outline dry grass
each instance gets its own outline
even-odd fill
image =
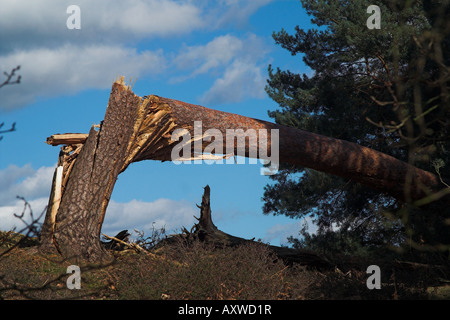
[[[70,263],[61,260],[56,256],[49,255],[43,256],[34,247],[16,248],[5,255],[0,256],[0,299],[181,299],[214,300],[227,299],[250,300],[349,299],[413,299],[448,298],[448,287],[432,281],[425,276],[405,271],[387,272],[382,276],[382,290],[369,290],[366,285],[367,275],[363,269],[359,268],[321,272],[296,265],[287,266],[273,255],[265,245],[259,244],[246,245],[234,248],[216,248],[197,242],[188,244],[179,242],[168,245],[151,255],[141,254],[131,251],[114,252],[115,258],[113,263],[105,266],[93,265],[80,266],[82,288],[78,290],[69,290],[66,285],[67,277],[66,270]],[[0,254],[6,250],[16,239],[1,241]]]

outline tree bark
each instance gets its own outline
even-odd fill
[[[419,201],[429,196],[441,205],[448,206],[450,202],[450,188],[446,189],[437,176],[382,153],[353,143],[263,121],[207,108],[153,95],[143,98],[135,95],[130,88],[124,85],[123,78],[114,83],[103,123],[97,131],[92,127],[87,139],[83,135],[64,137],[55,135],[48,141],[53,145],[64,143],[68,144],[65,155],[62,159],[63,172],[60,205],[55,208],[60,199],[50,198],[43,230],[43,247],[55,246],[64,257],[81,257],[90,261],[98,261],[106,258],[100,243],[99,236],[105,213],[117,176],[133,162],[145,160],[172,161],[172,150],[180,143],[173,136],[177,129],[183,130],[188,134],[184,144],[189,145],[189,159],[212,159],[211,155],[195,154],[210,149],[211,140],[207,133],[209,129],[222,136],[223,141],[213,141],[222,154],[229,143],[233,153],[242,156],[238,141],[244,141],[244,156],[271,160],[278,147],[280,161],[314,169],[350,179],[406,202]],[[249,135],[252,130],[258,132],[266,132],[267,136]],[[279,143],[272,144],[272,135],[279,134]],[[202,128],[195,127],[195,121],[201,121]],[[265,142],[267,153],[260,152]],[[230,133],[228,129],[243,129]],[[53,183],[52,195],[56,187]]]
[[[66,170],[64,180],[67,181],[62,192],[62,196],[57,212],[56,217],[52,217],[51,212],[56,200],[51,197],[43,227],[43,246],[45,250],[52,243],[63,257],[74,260],[84,260],[90,262],[104,262],[110,260],[100,241],[100,232],[106,210],[117,176],[121,172],[135,121],[136,109],[139,105],[140,98],[136,96],[126,87],[122,85],[115,85],[112,90],[104,120],[98,130],[93,126],[73,165]],[[56,187],[53,183],[52,190]]]

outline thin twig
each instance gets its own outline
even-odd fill
[[[13,82],[12,80],[15,75],[16,71],[17,71],[20,69],[20,65],[15,68],[14,67],[10,73],[4,72],[4,74],[7,78],[4,82],[0,84],[0,88],[7,85],[15,84],[19,84],[21,80],[21,76],[19,74],[17,77]]]
[[[155,256],[155,255],[149,252],[137,244],[135,243],[128,243],[115,237],[109,236],[105,234],[101,234],[108,239],[116,241],[134,250],[139,253],[139,252],[143,252],[153,257]]]

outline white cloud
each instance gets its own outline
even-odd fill
[[[54,167],[42,167],[36,170],[31,167],[31,165],[27,164],[22,167],[18,167],[14,165],[11,165],[0,171],[0,206],[17,205],[17,196],[23,197],[28,200],[40,198],[49,196],[54,169]]]
[[[164,228],[168,233],[177,232],[183,227],[190,228],[196,221],[193,216],[198,216],[198,210],[191,204],[185,201],[178,201],[166,199],[158,199],[152,202],[132,200],[125,203],[120,203],[113,200],[109,203],[102,228],[102,233],[113,236],[122,230],[126,229],[133,234],[133,230],[143,231],[146,236],[150,236],[154,227],[157,230]],[[24,223],[13,214],[19,215],[24,212],[23,219],[29,223],[32,221],[29,208],[24,209],[24,202],[18,198],[6,205],[0,207],[0,230],[10,230],[14,229],[19,230],[25,227]],[[48,203],[48,196],[34,199],[26,199],[30,206],[35,219],[42,215],[39,222],[43,223],[45,216],[45,210]]]
[[[218,1],[196,0],[134,0],[128,1],[98,0],[94,1],[84,0],[38,0],[28,1],[2,0],[0,4],[0,53],[4,53],[12,50],[45,46],[58,47],[65,43],[89,44],[134,41],[145,38],[178,36],[190,33],[196,30],[210,30],[234,24],[244,25],[253,13],[274,0],[222,0]],[[70,15],[66,11],[70,5],[80,6],[81,30],[74,31],[67,29],[66,22]]]
[[[113,42],[120,42],[157,36],[164,36],[185,34],[203,26],[202,9],[196,6],[190,1],[156,0],[148,1],[142,0],[122,1],[100,0],[93,1],[83,0],[40,0],[26,1],[2,0],[0,7],[0,52],[21,48],[29,48],[45,46],[60,46],[64,43],[90,44]],[[66,13],[67,7],[74,4],[80,6],[81,30],[67,30],[66,21],[70,15]]]
[[[184,45],[179,54],[174,60],[173,62],[177,67],[180,70],[194,69],[189,76],[181,77],[176,80],[185,80],[192,77],[209,72],[212,69],[220,67],[225,65],[238,55],[244,46],[243,41],[236,37],[229,35],[226,35],[217,37],[205,45],[188,46]]]
[[[100,0],[93,1],[83,0],[44,0],[26,1],[2,0],[0,7],[0,70],[9,71],[20,64],[21,84],[0,91],[0,110],[10,110],[28,105],[37,99],[76,93],[88,89],[107,89],[118,74],[136,78],[151,74],[157,76],[168,69],[167,57],[174,54],[156,50],[138,51],[135,47],[140,40],[158,37],[177,37],[199,30],[215,30],[219,27],[237,23],[245,23],[256,10],[272,0],[226,0],[214,2],[202,0],[154,0],[150,1],[140,0],[122,1]],[[250,97],[262,97],[261,67],[268,63],[260,63],[267,51],[261,40],[255,34],[240,38],[224,34],[204,45],[182,46],[170,67],[174,68],[172,82],[183,81],[204,74],[218,78],[212,89],[203,96],[203,101],[214,103],[231,102]],[[81,12],[81,30],[68,30],[66,24],[68,16],[66,9],[71,4],[79,5]],[[226,100],[223,91],[230,88],[232,79],[242,83],[251,82],[236,93],[230,94],[234,99],[230,101]],[[239,64],[248,64],[247,68],[238,74],[234,68]]]
[[[118,75],[137,77],[150,74],[160,73],[165,68],[165,61],[162,50],[137,52],[136,49],[117,46],[99,45],[92,45],[84,47],[67,44],[57,49],[41,48],[15,52],[1,58],[0,70],[7,70],[12,66],[21,65],[20,73],[22,80],[20,85],[8,87],[8,90],[0,90],[0,109],[12,109],[31,103],[38,97],[49,97],[57,95],[75,93],[87,89],[108,89]]]
[[[210,27],[217,28],[222,27],[226,25],[234,24],[238,26],[242,26],[246,24],[248,20],[248,18],[260,8],[264,6],[273,1],[274,0],[219,0],[221,1],[214,1],[215,7],[209,9],[207,18],[209,22],[208,24]]]
[[[48,203],[48,197],[43,197],[31,200],[25,199],[28,202],[29,206],[25,206],[25,202],[19,199],[15,199],[15,201],[9,205],[5,206],[0,206],[0,230],[5,231],[14,230],[19,232],[26,228],[26,224],[14,215],[22,216],[22,219],[28,224],[34,221],[38,220],[39,223],[43,223],[45,216],[45,210]]]
[[[25,226],[14,214],[19,215],[25,211],[24,218],[27,222],[31,222],[29,207],[24,211],[24,201],[15,196],[21,196],[30,204],[34,219],[43,213],[39,222],[43,222],[50,192],[54,167],[42,167],[36,170],[29,165],[19,167],[12,165],[0,171],[0,230],[10,230],[14,228],[19,230]],[[178,201],[167,199],[159,199],[149,202],[134,200],[125,203],[121,203],[111,200],[108,206],[102,230],[103,234],[114,235],[123,229],[144,231],[146,235],[150,235],[152,227],[159,228],[163,227],[168,231],[174,231],[183,227],[190,228],[195,222],[194,215],[198,216],[198,210],[195,205],[186,201]]]
[[[204,104],[234,103],[242,101],[249,98],[265,98],[265,93],[264,88],[266,83],[266,79],[262,74],[261,67],[241,60],[236,60],[226,69],[224,75],[215,81],[212,87],[202,96],[201,101]]]
[[[100,22],[100,26],[103,30],[108,31],[119,29],[132,33],[136,33],[142,35],[150,35],[154,34],[166,36],[166,35],[187,33],[202,26],[203,22],[201,18],[201,10],[189,1],[181,2],[168,0],[140,1],[136,0],[132,1],[121,1],[112,7],[110,0],[103,2],[103,14]],[[96,0],[95,7],[98,8]]]
[[[140,0],[122,1],[99,0],[93,1],[45,0],[26,1],[2,0],[0,6],[0,70],[8,71],[20,64],[21,84],[0,91],[0,110],[10,110],[28,105],[40,97],[50,97],[76,93],[86,89],[108,89],[118,74],[136,78],[151,74],[159,74],[165,69],[166,61],[162,49],[139,51],[134,47],[139,40],[157,36],[164,37],[173,35],[177,36],[188,33],[202,26],[204,22],[201,18],[202,10],[190,1],[157,0],[149,1]],[[69,16],[66,12],[67,7],[72,4],[79,5],[81,12],[81,30],[67,30],[66,21]]]
[[[248,34],[242,39],[228,34],[223,36],[217,37],[205,45],[189,46],[184,46],[178,55],[174,60],[174,64],[181,72],[186,70],[189,74],[173,77],[171,82],[179,82],[205,74],[216,79],[213,84],[203,95],[200,99],[201,104],[212,105],[240,102],[249,98],[265,98],[265,93],[264,88],[267,83],[262,70],[265,69],[267,64],[266,55],[268,51],[268,47],[261,38],[253,34]]]
[[[190,228],[195,222],[194,215],[198,216],[198,209],[192,204],[185,201],[178,201],[166,199],[158,199],[152,202],[148,202],[135,200],[125,203],[121,203],[111,200],[108,206],[102,230],[102,232],[110,235],[114,235],[118,232],[124,229],[143,231],[149,236],[153,227],[157,229],[164,228],[168,231],[178,231],[183,227]]]
[[[30,209],[28,208],[24,211],[24,201],[16,197],[18,196],[23,197],[30,205],[34,218],[38,218],[45,209],[48,203],[48,198],[50,193],[51,183],[53,175],[54,167],[42,167],[36,170],[28,164],[21,167],[11,165],[0,171],[0,230],[10,230],[17,227],[17,231],[26,226],[13,214],[21,215],[24,212],[23,219],[29,223],[31,222]],[[43,222],[44,215],[42,215],[40,222]]]

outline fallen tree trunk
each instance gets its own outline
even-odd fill
[[[207,153],[235,155],[271,160],[276,165],[278,161],[311,168],[350,179],[406,202],[421,201],[427,197],[446,207],[450,204],[450,189],[445,187],[437,176],[382,153],[353,143],[263,121],[207,108],[153,95],[143,98],[137,96],[124,84],[123,77],[114,83],[103,123],[99,126],[93,126],[88,136],[84,135],[71,136],[55,135],[48,139],[50,144],[69,144],[61,151],[59,165],[63,168],[60,184],[54,180],[47,213],[42,232],[43,248],[54,246],[65,257],[73,256],[95,261],[103,257],[99,236],[107,206],[118,174],[126,169],[131,163],[144,160],[158,160],[162,161],[204,159],[224,159]],[[183,156],[177,157],[182,150]],[[55,198],[60,193],[60,199]]]
[[[245,156],[249,157],[256,154],[251,148],[259,148],[262,144],[267,143],[267,150],[266,155],[258,153],[259,158],[270,160],[269,154],[277,151],[274,147],[279,150],[279,161],[309,168],[343,177],[358,182],[371,188],[388,194],[404,202],[410,202],[422,199],[434,193],[444,190],[440,195],[446,204],[450,204],[450,190],[443,185],[437,176],[431,173],[420,169],[381,152],[346,141],[327,137],[309,132],[264,121],[219,111],[174,100],[150,95],[149,100],[150,107],[146,117],[147,121],[162,113],[166,114],[161,120],[166,128],[172,128],[172,132],[178,128],[185,128],[189,133],[188,137],[195,137],[186,143],[191,144],[193,148],[201,143],[202,151],[210,145],[209,139],[205,137],[196,137],[194,121],[201,122],[204,131],[211,129],[217,130],[224,137],[220,150],[226,150],[228,144],[234,145],[233,154],[239,154],[238,144],[233,141],[236,136],[238,141],[245,141]],[[169,129],[160,138],[160,147],[155,149],[151,146],[142,148],[130,157],[129,162],[149,159],[165,161],[171,161],[173,144],[170,140]],[[267,140],[263,141],[249,134],[250,130],[263,130],[267,132]],[[272,133],[279,133],[279,146],[273,146],[272,140]],[[240,128],[241,132],[227,132],[227,130]]]
[[[309,168],[339,176],[355,181],[374,189],[392,196],[403,202],[417,201],[434,194],[432,200],[441,201],[446,204],[450,204],[449,190],[436,175],[408,164],[384,153],[346,141],[327,137],[309,132],[264,121],[194,105],[171,99],[151,95],[142,101],[139,107],[135,106],[137,117],[122,172],[130,163],[145,160],[171,161],[184,159],[173,159],[173,148],[178,144],[178,140],[172,141],[172,133],[178,129],[186,130],[190,139],[180,142],[191,147],[191,153],[183,160],[202,159],[211,159],[208,154],[198,155],[195,150],[213,149],[217,154],[225,153],[229,144],[233,146],[232,153],[239,156],[241,152],[235,140],[244,142],[244,156],[271,160],[272,148],[272,133],[277,132],[279,136],[279,162],[292,164]],[[61,135],[54,135],[49,138],[49,143],[70,144],[70,140]],[[223,141],[214,141],[214,149],[207,132],[212,129],[223,137]],[[250,130],[264,130],[268,136],[262,141],[260,136],[249,134]],[[263,143],[268,151],[261,155],[259,148]],[[202,129],[195,128],[194,121],[201,123]],[[112,87],[124,86],[116,82]]]

